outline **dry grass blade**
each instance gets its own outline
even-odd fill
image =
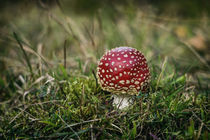
[[[23,53],[28,66],[31,74],[33,78],[34,75],[30,61],[27,54],[24,49],[22,43],[21,45],[21,41],[17,34],[14,32],[13,33],[13,34],[22,51]]]
[[[208,125],[207,125],[195,114],[192,110],[193,115],[205,126],[208,130],[209,131],[210,131],[210,127],[209,129]]]
[[[122,129],[116,125],[112,123],[111,124],[112,126],[116,128],[121,132],[119,133],[123,133]]]
[[[202,63],[209,69],[210,69],[210,66],[209,65],[203,57],[199,55],[197,51],[188,43],[184,41],[179,39],[179,41],[183,44],[196,56],[201,62]]]
[[[66,70],[66,52],[67,40],[65,40],[64,43],[64,67]]]
[[[32,54],[38,57],[38,59],[42,60],[46,65],[48,68],[49,66],[48,65],[50,64],[48,60],[47,62],[47,59],[43,56],[42,56],[40,52],[42,51],[40,50],[42,46],[41,44],[39,45],[38,46],[38,52],[40,53],[35,52],[34,50],[27,46],[30,46],[28,45],[23,45],[22,43],[22,46],[25,52],[31,53]]]
[[[159,76],[157,82],[155,90],[156,88],[156,91],[159,85],[159,83],[162,77],[166,67],[166,62],[167,64],[168,57],[165,57],[164,61],[161,67],[162,70]]]
[[[201,133],[204,123],[201,123],[201,127],[200,125],[196,139],[197,140],[200,138]]]
[[[95,119],[93,120],[84,121],[77,123],[76,123],[69,125],[67,125],[71,127],[76,126],[82,124],[88,123],[92,122],[101,121],[101,119]]]
[[[71,35],[71,32],[69,30],[62,21],[58,20],[60,19],[52,13],[49,13],[49,16],[62,27],[63,27],[63,28],[67,34]]]
[[[96,89],[98,86],[98,80],[96,74],[94,70],[92,70],[92,73],[95,79],[96,83]]]
[[[65,122],[60,116],[59,114],[58,116],[65,125],[73,131],[74,134],[75,132],[75,134],[79,140],[80,140],[80,138],[77,132],[74,131],[72,127]]]
[[[22,111],[18,113],[9,123],[10,124],[15,121],[15,119],[19,117],[24,111],[26,108],[22,110],[20,110]]]

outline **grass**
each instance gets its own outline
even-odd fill
[[[122,7],[116,7],[116,13],[108,13],[102,10],[92,17],[86,16],[78,16],[60,12],[59,8],[55,8],[51,10],[41,10],[35,7],[21,17],[15,18],[7,25],[2,30],[0,46],[7,45],[1,56],[1,62],[4,67],[2,70],[0,82],[1,87],[0,112],[0,138],[5,139],[112,139],[209,139],[209,78],[209,67],[208,60],[203,57],[193,46],[188,44],[188,40],[196,35],[194,31],[199,30],[204,34],[207,39],[210,34],[208,20],[179,22],[179,18],[168,21],[157,19],[153,12],[145,13],[138,9],[134,11],[127,9],[127,11],[122,10]],[[97,66],[97,61],[103,54],[105,50],[124,45],[132,46],[143,52],[148,61],[152,77],[150,89],[147,94],[138,93],[139,95],[133,97],[135,103],[126,110],[119,110],[112,106],[112,94],[102,90],[98,85],[94,74]],[[178,30],[183,27],[185,30]],[[204,73],[204,76],[197,73]]]

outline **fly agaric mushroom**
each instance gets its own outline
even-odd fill
[[[133,48],[129,47],[119,47],[111,50],[105,53],[100,60],[98,65],[97,72],[97,76],[99,83],[103,90],[105,90],[114,94],[114,98],[113,103],[115,105],[120,109],[122,109],[129,106],[132,102],[130,99],[131,95],[137,95],[139,91],[144,92],[148,89],[148,85],[150,80],[150,74],[148,66],[145,58],[141,52]]]

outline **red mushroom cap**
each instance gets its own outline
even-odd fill
[[[148,66],[145,58],[141,52],[133,48],[129,47],[119,47],[113,49],[109,51],[100,59],[97,70],[97,75],[99,83],[104,90],[114,93],[119,94],[125,94],[134,95],[138,94],[139,91],[145,92],[147,90],[150,79],[150,74]]]

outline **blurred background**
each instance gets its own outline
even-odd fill
[[[68,73],[78,73],[86,76],[90,75],[97,65],[97,62],[106,50],[120,46],[130,46],[138,49],[144,53],[149,63],[150,67],[155,69],[156,64],[160,68],[166,57],[171,68],[176,73],[187,74],[189,83],[196,85],[197,90],[209,91],[210,80],[210,3],[206,0],[192,0],[188,1],[178,0],[91,0],[38,0],[34,1],[30,0],[0,0],[0,92],[1,96],[7,98],[7,93],[19,86],[17,81],[21,81],[20,75],[29,80],[31,73],[27,66],[31,66],[34,75],[43,75],[46,71],[55,69],[63,64],[67,69]],[[14,36],[14,32],[20,40],[24,51],[22,51],[19,44]],[[27,61],[23,52],[28,56]],[[157,73],[161,71],[156,69]]]

